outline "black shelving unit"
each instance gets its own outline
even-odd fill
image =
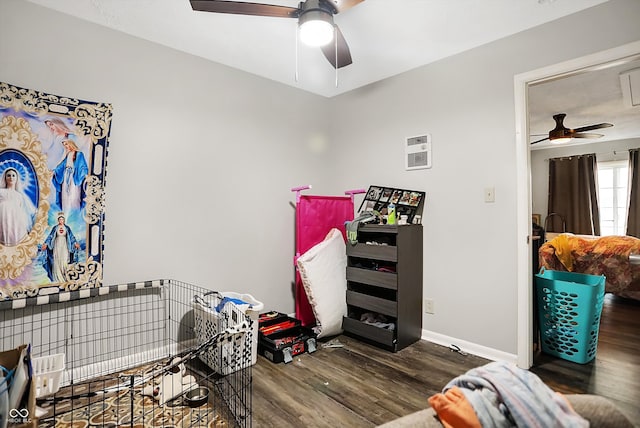
[[[343,318],[343,328],[346,334],[365,340],[383,348],[396,352],[406,347],[420,339],[422,328],[422,290],[423,248],[422,225],[363,225],[358,230],[358,242],[354,245],[347,243],[347,295],[348,315]],[[388,322],[396,324],[394,330],[359,321],[363,313],[382,314]]]

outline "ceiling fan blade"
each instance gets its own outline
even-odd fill
[[[530,143],[531,145],[545,141],[549,139],[548,137],[541,139]]]
[[[352,59],[348,45],[339,27],[336,24],[335,28],[336,32],[336,41],[323,46],[321,48],[324,55],[334,68],[340,68],[352,64]],[[336,46],[334,43],[337,43],[337,65],[336,62]]]
[[[571,136],[571,138],[600,138],[604,136],[603,134],[591,133],[572,133]]]
[[[337,13],[342,12],[353,7],[360,3],[364,1],[365,0],[328,0],[328,3],[332,4],[334,8],[335,8]]]
[[[221,0],[190,0],[191,6],[193,10],[198,11],[247,15],[274,17],[297,18],[301,11],[297,8],[265,4],[233,1]]]
[[[610,123],[599,123],[601,124],[596,124],[582,127],[571,130],[574,132],[579,132],[588,131],[592,130],[605,128],[614,126]]]

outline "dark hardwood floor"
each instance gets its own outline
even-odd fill
[[[604,302],[600,325],[596,358],[587,364],[577,364],[541,353],[536,355],[531,371],[535,373],[553,389],[565,393],[586,393],[604,396],[612,400],[636,425],[640,426],[640,301],[620,298],[607,293]]]
[[[343,335],[329,342],[343,344],[342,348],[320,348],[317,352],[294,357],[294,362],[287,364],[274,364],[260,355],[253,369],[253,426],[260,427],[372,427],[427,407],[427,398],[440,391],[448,381],[472,368],[485,364],[488,360],[472,355],[464,355],[426,341],[420,341],[394,354]],[[588,393],[602,395],[614,401],[635,424],[640,424],[640,302],[607,296],[603,310],[596,359],[590,363],[582,365],[541,354],[536,356],[534,366],[531,370],[539,376],[554,390],[565,393]]]
[[[288,364],[274,364],[260,356],[253,370],[253,415],[254,427],[372,427],[418,410],[428,407],[427,397],[440,391],[449,380],[471,368],[484,364],[486,360],[472,355],[464,356],[443,347],[424,341],[420,341],[394,354],[374,347],[347,336],[340,336],[329,343],[338,341],[344,348],[321,348],[313,354],[306,354],[295,357],[293,362]]]

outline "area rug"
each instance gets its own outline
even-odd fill
[[[130,392],[123,392],[118,395],[65,413],[54,418],[41,422],[38,426],[49,427],[72,428],[129,426],[138,428],[145,427],[194,427],[203,428],[226,427],[227,423],[220,417],[210,405],[204,405],[198,408],[192,408],[185,406],[160,406],[149,397],[143,397],[138,392],[134,393],[133,404]]]
[[[57,395],[61,397],[69,394],[69,399],[59,401],[54,407],[48,406],[43,408],[48,410],[50,414],[40,419],[38,426],[43,427],[76,428],[99,427],[111,427],[122,426],[139,428],[146,427],[188,427],[203,428],[226,427],[230,426],[223,415],[227,414],[226,409],[217,409],[221,401],[217,396],[210,397],[209,401],[201,406],[193,408],[179,404],[178,400],[161,406],[151,397],[142,395],[140,387],[132,391],[128,388],[104,395],[100,394],[86,397],[87,392],[96,391],[96,382],[92,382],[88,388],[83,391],[82,387],[75,386],[72,394],[67,390],[62,389]],[[105,383],[100,383],[101,388],[110,387]],[[214,388],[210,388],[211,394],[215,394]]]

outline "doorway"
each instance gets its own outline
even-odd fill
[[[635,42],[579,58],[514,76],[516,113],[516,145],[517,189],[517,288],[518,303],[517,350],[518,355],[517,362],[520,367],[529,369],[533,364],[533,286],[532,247],[531,242],[532,226],[531,155],[529,140],[528,86],[562,78],[600,68],[640,59],[640,42]]]

